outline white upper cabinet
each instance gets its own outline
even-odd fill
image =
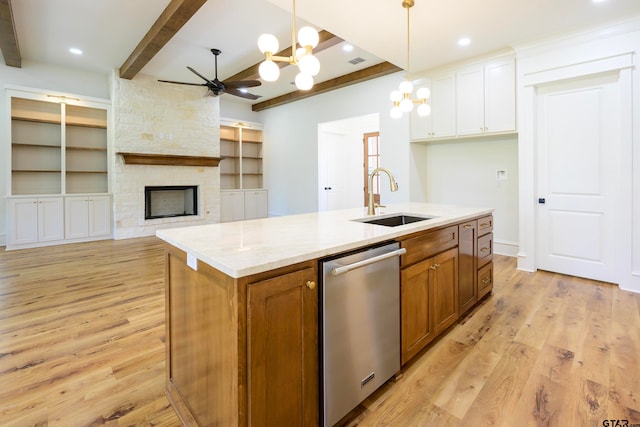
[[[426,87],[430,89],[431,95],[427,102],[431,107],[431,114],[426,117],[421,117],[417,115],[417,108],[414,108],[411,114],[411,140],[420,140],[449,137],[455,136],[455,73],[446,73],[426,79],[421,83],[416,85],[414,93],[421,87]]]
[[[456,135],[462,136],[504,132],[512,132],[516,130],[515,96],[515,66],[513,58],[504,58],[471,66],[456,71]]]

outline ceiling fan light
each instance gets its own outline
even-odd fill
[[[429,98],[430,94],[430,92],[429,88],[425,87],[422,87],[417,90],[416,95],[419,99],[425,99]]]
[[[260,64],[259,69],[259,74],[262,79],[266,81],[272,82],[278,79],[280,74],[280,70],[278,66],[274,62],[269,60],[265,60]]]
[[[311,76],[315,76],[319,73],[320,69],[320,63],[318,59],[314,55],[310,54],[306,54],[299,59],[299,67],[301,72],[307,74]]]
[[[258,40],[258,44],[259,50],[263,53],[269,52],[274,53],[278,51],[279,47],[279,43],[277,39],[274,35],[270,34],[262,34]]]
[[[401,82],[399,86],[399,90],[404,94],[409,94],[411,93],[413,89],[413,85],[410,81],[406,80],[402,82]]]
[[[403,113],[400,107],[398,107],[394,106],[390,111],[390,117],[396,119],[401,118]]]
[[[295,79],[295,83],[296,87],[300,90],[308,90],[312,88],[314,83],[313,78],[312,76],[303,72],[299,72],[301,73],[298,73]]]
[[[417,113],[420,117],[424,117],[428,116],[431,112],[431,107],[427,104],[420,104],[417,109]]]
[[[399,103],[402,99],[403,98],[402,94],[399,90],[395,90],[391,92],[390,96],[390,100],[395,103]]]
[[[300,29],[298,33],[298,41],[302,47],[310,46],[314,48],[318,45],[319,41],[319,35],[317,31],[311,27],[305,26]]]
[[[404,112],[411,112],[413,109],[413,102],[408,98],[404,98],[400,103],[400,109]]]

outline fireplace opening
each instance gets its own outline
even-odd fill
[[[152,219],[198,215],[197,186],[145,186],[145,219]]]

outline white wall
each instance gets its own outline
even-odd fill
[[[8,193],[8,179],[11,167],[7,163],[8,151],[10,147],[9,134],[5,124],[9,123],[5,90],[7,86],[20,86],[38,89],[48,92],[58,92],[109,99],[108,76],[105,74],[99,74],[86,72],[27,61],[23,61],[22,68],[9,67],[0,63],[0,88],[2,88],[2,99],[0,103],[0,119],[2,123],[0,137],[0,247],[6,243],[6,214],[5,197]]]

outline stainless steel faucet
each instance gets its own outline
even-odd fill
[[[390,180],[390,185],[391,191],[398,191],[398,185],[395,180],[390,171],[385,168],[380,167],[373,170],[369,176],[368,199],[368,210],[367,215],[375,215],[374,195],[373,190],[373,179],[376,173],[381,172],[385,172],[388,176]]]

